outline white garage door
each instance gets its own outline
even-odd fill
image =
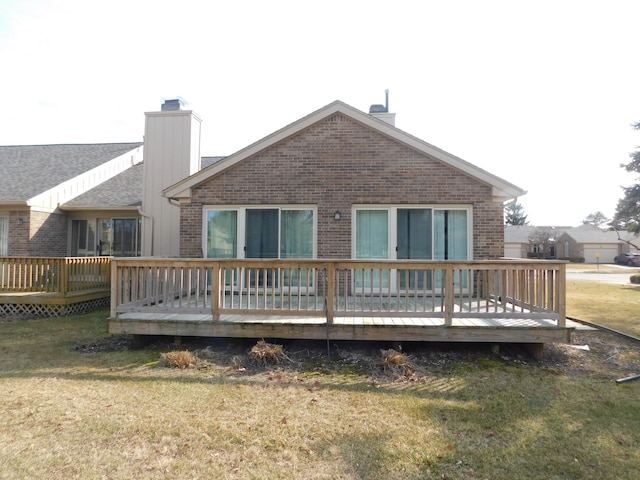
[[[505,254],[504,256],[508,258],[521,258],[521,248],[519,244],[505,244]]]
[[[618,254],[618,250],[617,246],[585,246],[584,249],[585,263],[597,263],[598,261],[596,254],[600,253],[599,263],[613,263],[614,257]]]

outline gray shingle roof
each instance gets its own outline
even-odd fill
[[[122,207],[141,206],[142,202],[142,192],[143,164],[139,163],[88,191],[65,203],[62,207],[87,208],[87,209],[98,208],[115,208]]]
[[[7,146],[0,146],[0,169],[3,179],[8,179],[0,184],[0,201],[14,201],[18,202],[27,200],[70,179],[140,146],[142,142],[133,143],[83,144]]]
[[[618,233],[614,231],[606,231],[591,225],[583,225],[566,231],[566,233],[578,243],[619,243]],[[629,239],[633,236],[628,232],[624,231],[619,233],[622,239]]]
[[[144,170],[143,163],[139,163],[116,176],[95,187],[89,191],[65,203],[62,208],[68,207],[93,209],[100,208],[111,208],[141,206],[142,202],[143,174]],[[224,158],[225,157],[202,157],[201,162],[201,167],[204,168]]]

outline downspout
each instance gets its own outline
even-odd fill
[[[154,248],[153,240],[154,240],[153,230],[154,228],[154,220],[153,216],[147,213],[142,210],[142,207],[137,207],[138,213],[142,216],[150,220],[151,226],[150,230],[151,234],[151,242],[150,240],[151,248],[151,256],[153,256]]]

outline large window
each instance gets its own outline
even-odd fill
[[[273,258],[306,259],[315,257],[315,238],[316,232],[315,209],[310,207],[281,207],[261,208],[239,207],[207,207],[205,218],[205,236],[206,254],[207,258]]]
[[[103,255],[129,257],[140,256],[141,236],[140,220],[136,218],[99,218],[97,219],[88,219],[72,220],[71,231],[71,256],[88,256]]]
[[[354,208],[353,249],[356,259],[374,259],[468,260],[471,256],[471,246],[470,207],[454,207],[448,208],[423,206],[409,207],[372,207],[364,206]],[[416,276],[404,271],[398,271],[396,276],[382,275],[374,271],[356,272],[355,281],[356,288],[378,287],[396,289],[432,288],[434,280],[436,288],[441,285],[441,278],[428,276]]]
[[[0,256],[8,256],[8,240],[9,218],[6,216],[0,216]]]
[[[207,258],[253,258],[310,259],[316,256],[316,210],[312,207],[287,207],[254,208],[248,207],[207,207],[204,215],[206,224],[204,229]],[[306,285],[306,278],[312,278],[304,268],[284,271],[282,277],[286,285]],[[256,279],[260,283],[273,281],[269,273],[266,278]]]

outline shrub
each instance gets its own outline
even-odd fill
[[[265,340],[260,340],[252,348],[249,354],[252,361],[257,365],[264,366],[281,363],[285,356],[284,354],[282,345],[271,344],[264,341]]]
[[[397,375],[404,375],[409,369],[407,356],[393,349],[381,350],[382,357],[381,366],[385,373]]]
[[[635,274],[630,276],[630,283],[635,284],[640,284],[640,274]]]

